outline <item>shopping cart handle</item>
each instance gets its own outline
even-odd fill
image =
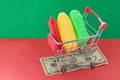
[[[85,7],[87,8],[83,11],[87,14],[91,12],[95,17],[96,15],[96,17],[99,21],[101,23],[99,28],[102,30],[106,29],[107,25],[107,23],[102,21],[102,19],[89,7]]]
[[[90,12],[98,18],[100,18],[90,7],[86,7],[85,12],[86,14],[90,13]]]
[[[85,12],[85,13],[89,13],[91,10],[91,8],[90,7],[86,7]]]
[[[107,23],[103,22],[103,24],[102,22],[99,28],[102,30],[105,30],[107,26]]]

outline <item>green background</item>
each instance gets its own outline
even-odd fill
[[[81,11],[82,14],[83,12],[83,11],[86,6],[90,6],[96,13],[98,13],[101,18],[108,23],[108,27],[107,28],[104,32],[102,36],[102,38],[120,38],[120,25],[119,27],[120,19],[120,1],[118,0],[0,0],[0,38],[47,38],[47,34],[49,33],[48,22],[50,16],[52,16],[56,19],[59,12],[63,11],[69,14],[69,12],[73,9],[77,9]],[[93,16],[89,17],[88,15],[88,19],[92,25],[94,25],[97,29],[98,23],[98,21]]]

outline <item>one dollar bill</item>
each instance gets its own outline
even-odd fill
[[[108,61],[107,60],[98,47],[94,47],[90,52],[82,53],[83,54],[79,53],[70,53],[67,55],[61,55],[57,56],[58,60],[56,61],[54,58],[54,56],[40,58],[40,62],[41,62],[43,68],[46,75],[51,75],[64,73],[61,71],[63,68],[64,67],[66,71],[64,72],[69,72],[81,69],[90,68],[91,68],[91,63],[95,63],[97,67],[98,66],[106,64],[108,64]]]

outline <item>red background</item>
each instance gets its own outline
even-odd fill
[[[104,54],[108,60],[109,64],[107,65],[102,66],[94,68],[95,69],[89,69],[79,70],[68,73],[57,75],[47,76],[45,75],[40,62],[39,63],[39,58],[42,57],[54,55],[52,52],[50,47],[48,46],[47,41],[46,39],[0,39],[0,80],[77,80],[75,79],[80,80],[120,80],[120,59],[120,40],[110,39],[101,39],[98,45],[101,50]]]

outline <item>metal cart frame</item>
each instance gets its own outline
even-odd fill
[[[106,22],[103,22],[101,18],[89,7],[85,7],[87,8],[84,10],[83,18],[84,22],[87,27],[85,28],[89,27],[89,29],[87,29],[88,32],[90,36],[87,37],[74,40],[72,40],[65,42],[57,42],[51,34],[50,32],[49,35],[52,40],[55,45],[56,43],[56,50],[57,48],[56,53],[53,58],[54,58],[54,60],[57,64],[59,68],[61,71],[62,72],[66,72],[66,70],[65,65],[62,65],[58,62],[59,58],[59,54],[60,56],[65,49],[64,50],[64,46],[63,45],[61,49],[58,48],[58,46],[71,43],[76,42],[87,39],[88,40],[89,40],[87,44],[85,45],[79,45],[77,46],[74,54],[79,54],[77,53],[83,54],[81,53],[88,52],[89,51],[90,53],[91,48],[97,46],[99,40],[102,33],[106,28],[107,26]],[[88,14],[91,13],[97,18],[100,23],[99,29],[98,30],[94,29],[94,27],[90,25],[86,19]],[[93,61],[91,62],[90,63],[92,68],[96,67],[95,66],[95,62]],[[64,54],[67,55],[73,55],[71,54]],[[72,65],[71,63],[70,65]],[[92,30],[89,30],[90,29]]]

